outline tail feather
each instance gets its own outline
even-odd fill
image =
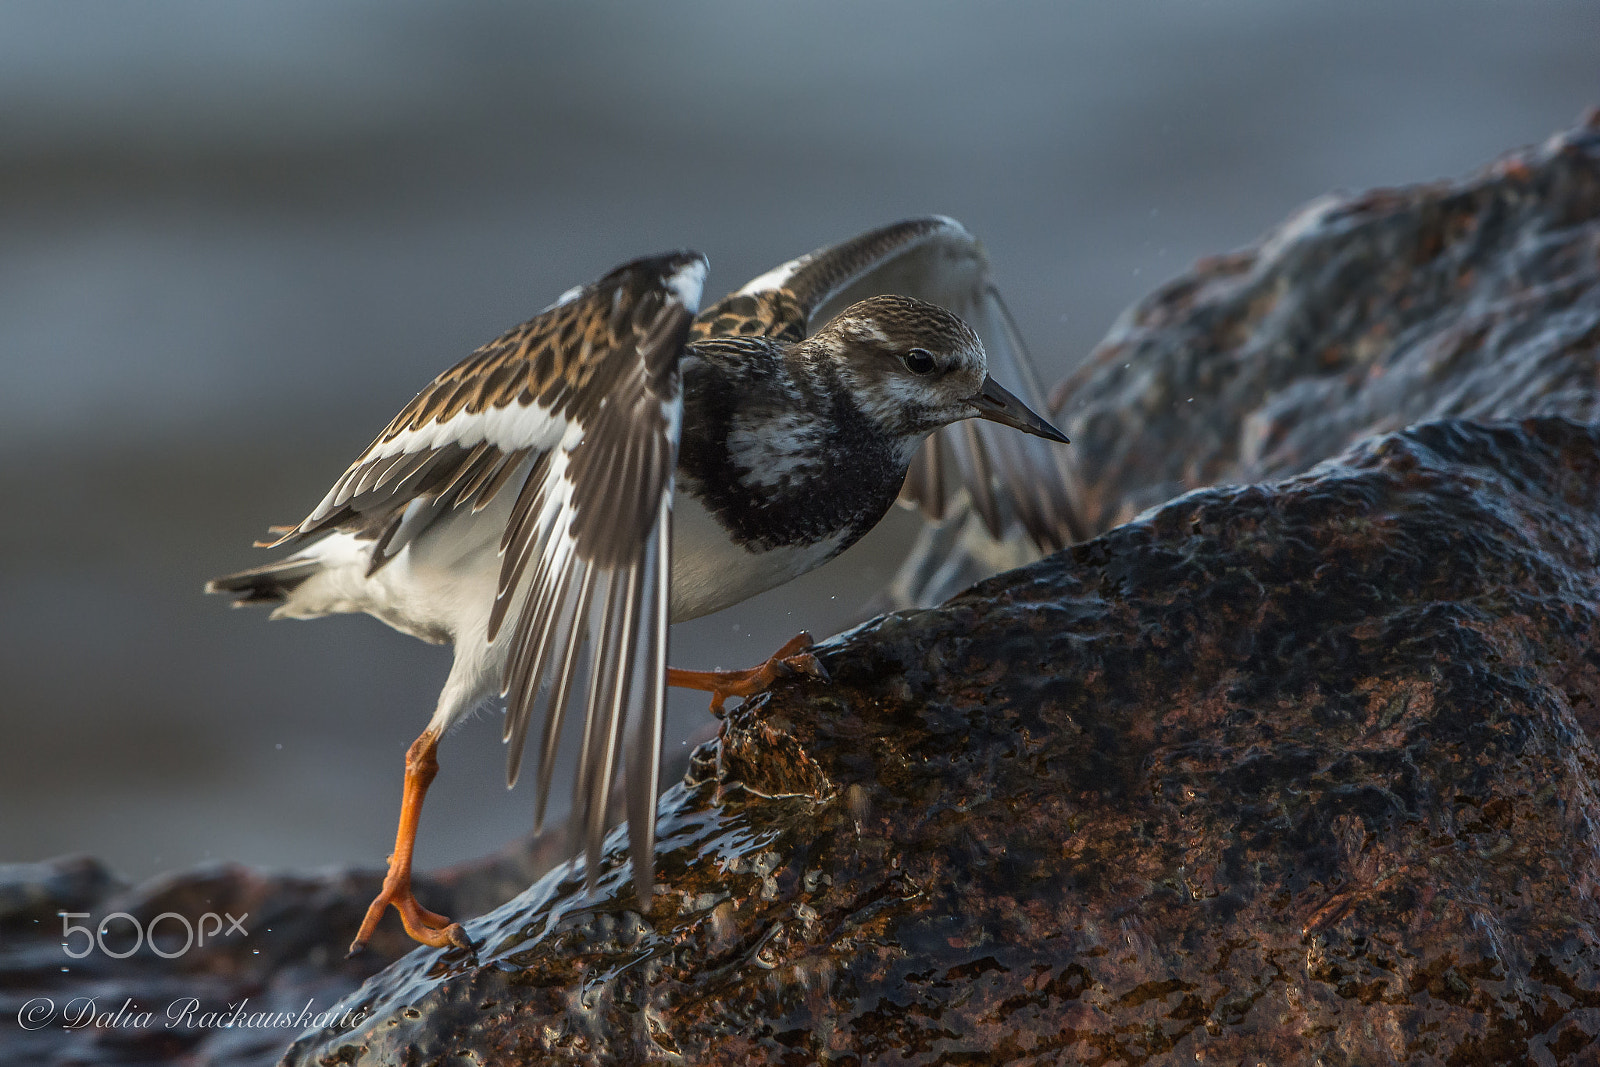
[[[206,583],[205,592],[211,594],[235,594],[234,606],[283,603],[294,589],[314,574],[323,565],[316,559],[293,558],[210,580]]]

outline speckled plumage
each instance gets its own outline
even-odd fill
[[[944,352],[982,350],[973,332],[947,312],[917,300],[881,296],[860,304],[815,336],[793,343],[768,337],[709,338],[689,344],[684,364],[685,428],[679,459],[680,486],[713,512],[738,542],[756,551],[834,539],[842,551],[879,522],[898,495],[909,464],[924,435],[943,424],[931,410],[913,400],[895,401],[897,378],[904,378],[897,356],[914,347]],[[879,352],[879,359],[849,358],[860,352]],[[925,383],[906,380],[908,394]]]
[[[535,705],[545,709],[537,783],[542,816],[568,696],[581,687],[579,647],[591,648],[573,823],[592,865],[599,855],[606,797],[626,749],[631,845],[641,895],[650,887],[668,622],[719,609],[795,577],[842,551],[878,522],[895,500],[929,433],[977,416],[1065,440],[987,377],[984,346],[972,329],[948,310],[910,297],[864,293],[811,334],[810,323],[823,307],[887,266],[889,278],[921,254],[933,255],[935,288],[966,285],[980,309],[993,297],[984,271],[952,278],[944,260],[983,265],[974,241],[950,219],[898,223],[776,268],[691,321],[706,269],[703,256],[681,252],[632,262],[577,290],[444,373],[409,403],[309,514],[274,543],[311,541],[288,560],[213,581],[208,590],[236,594],[240,603],[277,603],[276,617],[363,610],[426,640],[452,639],[457,656],[425,739],[497,693],[507,698],[508,779],[514,782]],[[996,479],[979,437],[965,443],[994,516],[1046,514],[1018,500],[1041,493],[1037,471],[1021,470],[1021,489]]]

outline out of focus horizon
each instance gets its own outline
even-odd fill
[[[896,218],[939,211],[958,218],[987,244],[1000,286],[1049,383],[1079,363],[1124,308],[1202,256],[1241,246],[1322,193],[1454,177],[1567,125],[1600,98],[1600,10],[1573,2],[1278,5],[1251,0],[1129,5],[1056,4],[603,5],[386,2],[9,5],[0,9],[0,367],[0,445],[6,449],[0,551],[0,863],[89,851],[136,879],[210,858],[266,865],[381,864],[392,839],[403,752],[430,714],[449,656],[363,618],[275,624],[198,594],[204,579],[268,559],[248,546],[271,523],[298,519],[395,410],[436,373],[567,289],[637,255],[686,246],[709,254],[715,295],[794,255]],[[832,633],[892,571],[912,521],[905,517],[802,583],[674,631],[674,660],[685,666],[749,666],[801,628]],[[532,790],[506,793],[498,725],[488,713],[447,738],[418,846],[424,868],[484,854],[530,829]],[[674,697],[672,728],[679,739],[710,722],[698,697]]]

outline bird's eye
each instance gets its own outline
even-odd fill
[[[915,348],[906,353],[903,358],[906,367],[914,374],[923,375],[931,373],[936,368],[936,361],[929,351],[919,348]]]

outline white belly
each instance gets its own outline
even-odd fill
[[[503,493],[482,513],[454,512],[370,577],[365,574],[371,542],[336,533],[313,546],[308,553],[322,558],[326,569],[298,588],[276,616],[305,618],[330,613],[367,612],[402,631],[435,643],[484,631],[499,572],[498,540],[515,494]],[[784,547],[754,554],[728,540],[722,528],[690,493],[679,492],[674,499],[670,617],[675,622],[698,618],[780,585],[819,566],[839,551],[841,537],[803,547]]]
[[[841,550],[842,535],[806,547],[783,547],[755,554],[730,541],[723,529],[691,494],[680,490],[674,498],[670,621],[681,622],[703,616],[780,585],[819,566]]]
[[[324,567],[296,588],[273,616],[307,618],[332,613],[365,612],[406,633],[433,642],[454,641],[455,662],[436,709],[434,724],[441,729],[497,690],[514,625],[504,625],[493,644],[485,640],[500,569],[499,540],[516,494],[502,491],[484,512],[456,511],[425,532],[370,577],[366,572],[372,541],[359,541],[350,533],[335,533],[309,547],[302,555],[319,559]],[[830,559],[841,548],[842,535],[816,545],[751,553],[729,541],[721,526],[687,493],[677,494],[674,504],[670,620],[678,623],[719,610],[789,581]]]
[[[490,505],[488,522],[466,511],[453,512],[373,574],[366,574],[373,543],[342,531],[328,536],[301,553],[321,560],[322,569],[294,590],[272,617],[308,618],[329,614],[364,611],[403,632],[433,643],[444,643],[471,632],[484,632],[497,584],[499,569],[498,538],[511,506],[498,500]]]

